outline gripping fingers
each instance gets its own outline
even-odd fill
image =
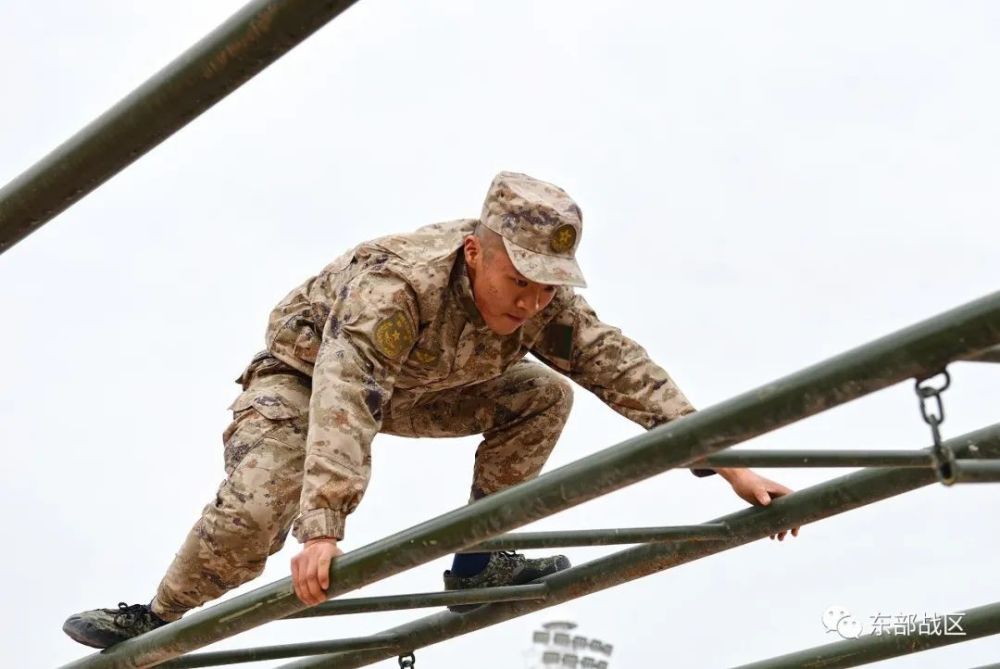
[[[302,552],[292,559],[292,579],[296,595],[305,605],[312,606],[326,601],[330,582],[330,566],[333,558],[343,554],[334,540],[321,539],[312,542],[308,542]]]
[[[778,532],[780,533],[770,535],[770,539],[775,540],[783,541],[784,537],[789,534],[794,537],[798,536],[800,528],[796,527],[789,530],[785,530]]]
[[[307,603],[311,606],[321,603],[326,600],[324,589],[321,587],[318,575],[320,558],[315,552],[309,553],[309,559],[305,567],[305,571],[304,578],[308,599]]]
[[[302,577],[302,555],[297,555],[292,559],[291,564],[293,587],[296,595],[304,604],[308,604],[307,597],[303,586]]]
[[[292,576],[294,589],[297,596],[305,605],[312,606],[318,604],[326,599],[316,577],[315,556],[305,552],[292,559]]]
[[[324,595],[324,601],[326,598],[326,592],[329,586],[329,575],[331,560],[331,554],[323,552],[320,557],[318,564],[318,570],[317,574],[318,578],[318,584]]]

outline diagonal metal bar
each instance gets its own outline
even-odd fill
[[[800,449],[778,450],[762,450],[740,449],[717,453],[687,466],[691,468],[722,467],[918,467],[934,468],[935,464],[933,457],[924,451],[916,450],[881,451],[877,450],[812,450]]]
[[[0,254],[96,188],[232,92],[352,5],[357,0],[254,0],[76,134],[0,189]]]
[[[711,541],[728,537],[728,529],[722,523],[707,523],[702,525],[636,528],[619,528],[506,534],[486,541],[469,548],[462,552],[484,552],[521,549],[571,547],[578,546],[601,546],[666,541]]]
[[[966,610],[960,620],[960,628],[964,634],[932,634],[898,635],[894,634],[868,635],[855,639],[850,639],[804,650],[765,660],[739,666],[733,669],[842,669],[860,666],[886,659],[897,657],[1000,633],[1000,602]],[[942,631],[947,622],[941,621]]]
[[[1000,363],[1000,345],[998,345],[977,353],[962,357],[962,359],[967,361]]]
[[[664,544],[647,544],[627,549],[556,574],[542,580],[550,589],[545,601],[492,604],[465,614],[439,613],[384,631],[396,635],[410,649],[417,649],[496,624],[754,541],[789,527],[807,524],[937,482],[936,474],[930,470],[905,468],[901,469],[873,469],[852,473],[774,500],[769,507],[746,509],[714,520],[726,524],[733,533],[729,539],[717,542],[691,542]],[[392,656],[378,651],[341,653],[305,659],[283,665],[281,669],[352,669],[369,665]],[[1000,423],[948,441],[946,445],[962,458],[974,453],[978,457],[995,458],[1000,456]]]
[[[422,608],[468,604],[474,604],[543,599],[547,596],[547,586],[539,583],[517,586],[509,586],[452,591],[357,598],[335,599],[294,614],[284,619],[292,619]]]
[[[400,652],[399,640],[392,636],[383,634],[375,636],[281,645],[190,654],[167,662],[159,666],[171,669],[185,669],[298,657],[334,652],[371,650],[376,649],[395,655]]]
[[[963,459],[955,461],[952,465],[952,472],[955,478],[955,483],[969,483],[1000,482],[1000,460],[988,461],[980,461]]]
[[[949,361],[1000,342],[1000,292],[996,292],[706,409],[661,426],[548,473],[338,557],[331,566],[331,598],[453,552],[460,551],[502,533],[708,455],[751,438],[912,377],[926,377],[942,369]],[[189,615],[183,619],[65,666],[95,668],[151,666],[234,634],[289,615],[305,608],[294,595],[290,577]],[[678,544],[648,544],[646,550],[658,546],[706,545],[710,542],[686,542]],[[910,475],[934,475],[925,470],[911,469]],[[497,604],[486,608],[513,606],[517,604]]]

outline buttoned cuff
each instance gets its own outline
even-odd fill
[[[293,535],[301,543],[320,537],[332,537],[338,540],[343,540],[345,525],[345,515],[330,509],[317,509],[301,514],[293,523]]]

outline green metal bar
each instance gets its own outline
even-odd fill
[[[711,454],[725,448],[909,378],[927,376],[943,368],[950,360],[1000,342],[1000,292],[996,292],[716,405],[671,422],[555,470],[338,557],[331,565],[329,597],[334,597],[453,552],[471,547],[489,538]],[[65,666],[95,668],[151,666],[208,644],[305,609],[294,594],[290,578],[286,578],[194,613],[183,619]],[[647,544],[651,546],[705,545],[709,542],[687,542],[679,544]],[[933,474],[923,470],[907,470],[914,474]],[[513,606],[517,604],[496,604],[486,608]]]
[[[1000,363],[1000,345],[998,345],[971,355],[961,358],[966,361],[983,362]]]
[[[739,666],[733,669],[802,669],[806,668],[841,669],[860,666],[885,659],[897,657],[1000,633],[1000,602],[966,610],[960,620],[960,627],[964,635],[950,634],[898,634],[866,635],[856,639],[850,639],[808,649],[761,661]]]
[[[299,657],[334,652],[377,650],[395,655],[402,651],[397,638],[387,635],[375,636],[291,644],[191,654],[163,663],[161,667],[172,669],[184,669]]]
[[[553,575],[542,580],[549,588],[548,598],[539,602],[517,602],[488,605],[464,614],[439,613],[384,631],[398,636],[411,649],[421,648],[667,569],[757,540],[793,526],[801,526],[938,482],[932,470],[904,468],[862,470],[790,494],[775,500],[767,507],[749,508],[714,520],[730,528],[731,536],[724,541],[645,544],[612,554]],[[947,441],[946,445],[962,458],[976,452],[977,457],[1000,458],[1000,423]],[[392,656],[378,651],[326,655],[281,665],[281,669],[352,669],[369,665]]]
[[[285,619],[292,619],[422,608],[468,604],[474,604],[543,599],[547,596],[547,587],[541,583],[518,586],[510,586],[453,591],[343,599],[335,599],[286,617]]]
[[[722,467],[913,467],[933,468],[935,464],[932,456],[921,450],[880,451],[876,450],[760,450],[741,449],[721,452],[687,466],[691,468]]]
[[[488,540],[462,552],[483,552],[520,549],[572,547],[577,546],[600,546],[665,541],[708,541],[722,539],[729,535],[727,529],[721,522],[701,525],[635,528],[621,528],[508,534]]]
[[[952,470],[956,483],[971,483],[1000,482],[1000,461],[956,460],[952,466]]]
[[[254,0],[76,134],[0,189],[0,254],[43,225],[222,99],[352,5],[357,0]]]

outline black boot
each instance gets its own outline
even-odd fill
[[[63,631],[75,641],[94,648],[105,648],[153,630],[168,623],[152,612],[149,605],[141,604],[129,606],[120,602],[117,609],[95,609],[70,616],[63,625]]]
[[[571,566],[569,559],[564,554],[543,558],[529,559],[515,552],[500,551],[491,553],[487,566],[479,573],[471,576],[463,577],[453,575],[451,571],[445,571],[443,575],[445,590],[453,590],[518,585],[522,585],[566,569]],[[467,604],[447,607],[454,612],[465,612],[477,608],[483,604]]]

